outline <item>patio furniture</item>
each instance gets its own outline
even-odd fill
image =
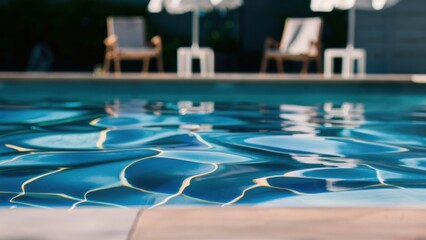
[[[268,38],[265,43],[264,54],[261,65],[261,72],[266,73],[269,60],[275,60],[277,65],[277,69],[279,73],[284,73],[283,61],[287,60],[290,61],[300,61],[303,63],[301,73],[305,74],[308,72],[309,62],[314,60],[317,64],[317,68],[320,73],[322,70],[322,52],[321,48],[322,22],[322,18],[288,18],[285,23],[284,29],[281,41],[280,43],[271,38]]]
[[[146,44],[145,22],[142,17],[108,17],[107,22],[108,36],[104,41],[106,48],[104,68],[104,72],[109,72],[111,61],[115,62],[114,63],[115,72],[121,72],[121,60],[143,60],[143,65],[142,72],[148,73],[151,59],[157,59],[157,66],[159,73],[164,71],[162,55],[162,41],[160,36],[154,36],[151,40],[150,44]]]
[[[213,49],[206,47],[200,47],[199,40],[199,20],[201,11],[210,11],[215,9],[222,10],[230,10],[238,8],[243,4],[243,0],[150,0],[148,7],[148,11],[155,13],[161,12],[164,7],[170,14],[181,14],[191,12],[192,14],[192,43],[191,47],[178,48],[178,75],[192,75],[192,65],[193,59],[200,59],[200,69],[201,76],[210,76],[214,74],[214,53]]]
[[[343,77],[347,78],[352,76],[354,72],[354,62],[358,59],[358,74],[365,74],[366,56],[366,50],[355,48],[356,12],[358,10],[374,10],[378,11],[387,8],[395,6],[401,0],[355,0],[347,1],[325,0],[311,0],[311,10],[317,12],[330,12],[335,9],[348,10],[348,32],[347,45],[346,49],[328,49],[325,53],[325,73],[326,77],[330,77],[333,72],[334,65],[333,58],[343,58],[342,71]]]
[[[188,76],[192,75],[192,65],[193,59],[200,59],[200,72],[202,76],[209,76],[214,75],[214,53],[213,49],[205,47],[200,48],[200,47],[183,47],[178,49],[178,75],[183,76]]]
[[[342,76],[346,78],[353,76],[354,73],[355,61],[358,61],[358,75],[360,76],[365,75],[366,71],[366,51],[363,49],[358,49],[345,48],[341,49],[327,49],[324,54],[325,58],[324,73],[325,77],[331,77],[334,73],[334,58],[342,58]]]

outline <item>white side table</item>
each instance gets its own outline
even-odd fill
[[[342,58],[342,73],[343,77],[348,78],[354,75],[354,71],[355,61],[358,61],[358,75],[365,75],[366,71],[366,51],[363,49],[327,49],[324,53],[325,60],[324,67],[324,73],[325,77],[331,77],[334,72],[334,59],[338,58]]]
[[[205,47],[201,48],[197,47],[192,48],[190,47],[183,47],[178,49],[178,75],[184,76],[188,76],[192,75],[192,65],[193,59],[200,59],[200,72],[202,76],[209,76],[214,75],[215,61],[214,51],[210,48]]]

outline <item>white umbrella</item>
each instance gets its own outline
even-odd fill
[[[192,48],[199,48],[199,11],[209,11],[214,9],[225,10],[230,9],[234,9],[239,7],[243,4],[243,0],[151,0],[148,6],[148,11],[155,13],[161,12],[164,7],[170,14],[181,14],[189,12],[193,12],[192,37]]]
[[[347,49],[354,49],[355,33],[355,27],[356,9],[369,10],[381,10],[388,7],[391,7],[397,4],[401,0],[311,0],[311,10],[318,12],[329,12],[334,9],[349,10],[349,17],[348,38]]]

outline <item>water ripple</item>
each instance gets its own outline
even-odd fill
[[[342,103],[325,103],[312,106],[289,105],[285,104],[273,106],[251,104],[200,102],[152,102],[136,100],[125,103],[115,101],[106,105],[75,102],[47,101],[35,104],[16,104],[4,102],[0,107],[0,207],[34,207],[45,208],[66,207],[72,209],[88,206],[105,206],[123,208],[134,206],[158,207],[164,205],[203,205],[320,206],[371,206],[426,205],[426,154],[425,139],[426,129],[425,106],[406,106],[402,109],[385,109],[382,104]]]

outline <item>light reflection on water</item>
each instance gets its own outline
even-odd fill
[[[211,205],[224,206],[245,204],[264,206],[371,206],[426,205],[426,110],[425,106],[406,106],[400,109],[384,109],[373,104],[347,103],[336,104],[331,102],[313,106],[286,105],[272,106],[249,104],[201,102],[151,102],[136,100],[128,102],[114,101],[106,105],[65,102],[46,102],[42,104],[24,105],[5,103],[0,108],[0,205],[4,207],[67,207],[72,209],[85,206],[107,206],[120,207],[139,206],[156,207],[164,205]]]

